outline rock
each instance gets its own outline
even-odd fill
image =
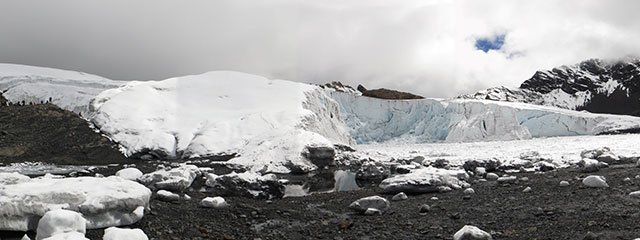
[[[597,148],[599,149],[588,150],[582,151],[580,155],[583,158],[592,159],[604,162],[609,164],[613,164],[619,162],[620,158],[612,152],[611,151],[608,147]]]
[[[31,238],[26,234],[19,240],[31,240]]]
[[[429,165],[435,168],[449,169],[450,165],[450,162],[448,160],[444,159],[437,159],[432,163]]]
[[[334,165],[335,154],[336,154],[334,147],[324,146],[305,146],[304,150],[302,151],[302,155],[312,163],[321,169],[327,166]]]
[[[454,234],[453,239],[454,240],[493,240],[492,236],[488,233],[474,226],[469,225],[465,225],[464,227]]]
[[[528,177],[523,177],[519,179],[521,180],[520,181],[526,182],[530,180],[529,179]]]
[[[624,182],[628,182],[632,180],[632,179],[628,177],[623,179]]]
[[[184,196],[186,197],[183,197],[178,194],[164,190],[160,190],[156,192],[156,198],[162,201],[172,202],[176,202],[185,200],[189,200],[191,198],[187,195]]]
[[[334,172],[334,178],[335,182],[334,187],[334,191],[340,192],[343,191],[354,191],[359,189],[359,186],[357,185],[356,178],[356,174],[349,171],[339,170],[338,170]]]
[[[449,192],[454,190],[450,187],[444,186],[440,186],[436,187],[436,192]]]
[[[121,228],[111,227],[104,230],[103,240],[147,240],[149,239],[145,233],[140,229],[127,229]]]
[[[462,166],[465,171],[474,172],[476,168],[481,167],[485,168],[486,173],[487,172],[492,172],[497,170],[501,166],[501,162],[499,160],[495,159],[491,159],[487,160],[474,160],[466,161]]]
[[[144,210],[148,205],[152,193],[149,189],[138,183],[114,176],[104,178],[84,177],[56,179],[30,179],[29,181],[16,184],[2,186],[0,201],[0,230],[15,231],[22,231],[35,230],[39,218],[51,209],[58,209],[62,207],[68,210],[79,212],[87,221],[86,227],[90,229],[103,228],[112,226],[133,224],[142,218]]]
[[[204,198],[200,203],[201,208],[202,207],[209,208],[224,208],[228,206],[228,204],[225,200],[224,198],[220,197],[206,197],[208,198]]]
[[[382,212],[379,210],[375,208],[369,208],[363,213],[366,215],[382,215]]]
[[[431,207],[427,204],[424,204],[420,206],[419,211],[420,214],[425,214],[430,211]]]
[[[605,188],[609,187],[607,183],[606,184],[606,179],[602,176],[591,175],[583,179],[582,183],[586,186],[588,187],[599,188]]]
[[[629,195],[630,197],[640,199],[640,191],[636,191],[629,193]]]
[[[224,175],[207,174],[206,186],[210,187],[210,191],[215,195],[222,196],[236,196],[249,197],[259,199],[264,199],[283,198],[285,191],[285,186],[280,182],[274,174],[261,175],[257,173],[248,172],[242,173],[232,173]]]
[[[491,181],[495,181],[499,179],[499,176],[497,174],[493,173],[487,173],[485,177],[487,180]]]
[[[84,240],[84,235],[86,232],[86,226],[87,222],[80,213],[67,210],[59,209],[55,210],[49,211],[43,215],[40,219],[38,223],[37,231],[36,240],[40,240],[52,237],[56,235],[74,232],[80,233]]]
[[[123,178],[128,180],[135,181],[143,175],[143,173],[139,170],[136,168],[125,168],[118,171],[117,171],[115,175]]]
[[[484,177],[486,173],[487,173],[485,168],[483,167],[477,167],[475,170],[475,172],[476,176],[480,177]]]
[[[390,209],[390,202],[386,199],[382,197],[378,196],[369,196],[371,197],[367,197],[359,199],[355,201],[349,205],[349,208],[357,212],[364,213],[369,209],[371,208],[379,210],[380,212],[384,212]]]
[[[503,176],[505,177],[500,177],[496,180],[500,183],[515,183],[517,181],[517,177],[515,176]]]
[[[408,196],[403,192],[401,192],[397,194],[392,197],[392,201],[399,201],[408,199]]]
[[[522,191],[525,193],[531,192],[532,190],[532,188],[531,187],[527,187]]]
[[[145,174],[137,179],[138,181],[148,187],[154,190],[166,190],[176,192],[184,192],[188,188],[189,188],[195,179],[200,173],[199,167],[192,165],[183,165],[169,170],[161,169],[151,173]]]
[[[560,187],[566,187],[570,185],[571,184],[567,181],[561,181],[559,184]]]
[[[387,178],[390,174],[390,168],[378,162],[372,161],[368,161],[362,163],[362,164],[357,171],[356,174],[357,179],[367,181],[378,181]]]
[[[475,190],[471,188],[468,188],[464,190],[463,193],[466,194],[475,194]]]
[[[581,171],[582,172],[586,173],[595,172],[599,171],[600,169],[608,167],[608,163],[597,161],[599,160],[589,159],[585,158],[578,162],[577,164]]]
[[[397,193],[401,192],[410,193],[421,193],[438,192],[447,188],[449,189],[454,188],[459,189],[464,182],[458,179],[458,174],[461,171],[440,169],[429,167],[427,168],[419,169],[409,174],[399,175],[383,180],[379,186],[384,193]]]
[[[592,232],[587,232],[587,234],[581,239],[586,240],[602,240],[601,234],[597,234]]]
[[[535,165],[539,171],[544,172],[551,171],[557,168],[555,164],[544,161],[539,161],[541,162],[537,162]]]

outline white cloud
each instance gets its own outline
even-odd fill
[[[640,53],[640,22],[634,20],[640,5],[639,1],[561,0],[556,1],[546,0],[530,1],[448,0],[431,1],[409,0],[398,1],[386,0],[309,1],[305,0],[246,1],[227,0],[223,1],[118,0],[106,1],[69,0],[53,1],[23,0],[0,2],[0,61],[22,63],[80,70],[115,78],[134,79],[155,79],[222,69],[236,70],[279,78],[318,83],[338,80],[354,85],[361,83],[370,88],[383,87],[401,89],[432,97],[448,97],[496,85],[517,86],[536,71],[595,57],[611,58]],[[485,53],[474,48],[474,39],[506,32],[506,40],[502,50]]]

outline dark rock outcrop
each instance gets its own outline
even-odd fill
[[[405,100],[420,99],[424,99],[424,97],[410,93],[387,89],[383,88],[370,90],[366,89],[363,85],[358,85],[357,90],[361,92],[363,96],[382,99],[397,100]]]

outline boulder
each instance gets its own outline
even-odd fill
[[[84,235],[86,232],[86,228],[87,222],[80,213],[72,211],[61,209],[57,210],[53,210],[46,213],[40,219],[38,223],[37,231],[36,240],[40,240],[49,238],[59,234],[74,233],[80,233],[84,240]]]
[[[334,165],[334,161],[336,153],[334,147],[324,146],[305,146],[304,150],[302,151],[302,155],[312,163],[321,169],[327,166]]]
[[[147,235],[140,229],[129,229],[113,227],[111,227],[104,230],[103,240],[147,240],[149,239]]]
[[[605,188],[609,187],[607,183],[606,182],[606,178],[605,178],[602,176],[591,175],[583,179],[582,183],[586,186],[588,187],[597,188]]]
[[[464,227],[454,234],[453,239],[454,240],[493,240],[492,236],[488,233],[474,226],[469,225],[465,225]]]
[[[209,208],[224,208],[228,206],[228,204],[223,197],[206,197],[200,202],[200,206],[202,207]]]
[[[612,164],[616,163],[620,161],[620,158],[615,154],[607,147],[604,147],[596,149],[582,151],[580,155],[583,158],[592,159],[608,163],[608,164]]]
[[[164,190],[160,190],[156,192],[156,198],[162,201],[172,202],[185,201],[192,199],[187,195],[181,196],[178,194]]]
[[[213,194],[221,196],[238,196],[249,197],[259,199],[264,199],[283,198],[285,191],[285,187],[274,174],[261,175],[258,173],[247,172],[243,173],[236,173],[234,172],[226,175],[207,174],[207,179],[205,183]]]
[[[515,176],[502,176],[504,177],[500,177],[497,179],[498,183],[515,183],[517,181],[517,177]]]
[[[148,206],[151,193],[149,189],[138,183],[114,176],[104,178],[86,177],[55,179],[33,179],[17,184],[3,185],[0,191],[0,230],[15,231],[22,231],[35,230],[39,219],[52,209],[58,209],[62,208],[80,213],[87,221],[86,227],[90,229],[103,228],[113,226],[133,224],[143,217],[144,209]]]
[[[401,192],[397,194],[392,197],[392,201],[399,201],[408,199],[408,196],[403,192]]]
[[[362,164],[359,168],[356,173],[356,178],[360,180],[367,181],[379,181],[388,177],[389,177],[391,171],[389,166],[386,166],[379,162],[371,161],[367,161],[362,163]]]
[[[85,237],[83,233],[75,232],[69,232],[67,233],[62,233],[52,236],[41,240],[89,240],[89,239]]]
[[[440,187],[456,189],[462,188],[460,186],[467,183],[459,179],[458,176],[461,171],[440,169],[429,167],[430,168],[419,169],[409,174],[399,175],[383,180],[379,186],[384,193],[397,193],[401,192],[410,193],[420,193],[439,192],[442,188]]]
[[[487,173],[485,177],[487,180],[491,181],[495,181],[499,179],[500,178],[497,174],[493,173]]]
[[[633,198],[640,199],[640,191],[636,191],[629,193],[629,196]]]
[[[463,193],[468,195],[471,194],[475,194],[475,190],[471,188],[468,188],[464,190]]]
[[[570,185],[571,184],[567,181],[561,181],[559,184],[560,187],[566,187]]]
[[[592,159],[584,158],[576,164],[580,169],[581,172],[587,173],[596,172],[603,168],[609,167],[607,163]]]
[[[154,190],[166,190],[176,192],[182,192],[189,188],[195,179],[200,173],[199,167],[192,165],[182,165],[180,166],[169,170],[163,169],[158,170],[154,172],[146,174],[138,178],[138,181],[148,187]]]
[[[118,171],[117,171],[115,175],[123,178],[129,180],[133,181],[137,181],[138,178],[142,177],[143,173],[139,170],[136,168],[125,168]]]
[[[372,209],[376,209],[380,211],[380,212],[384,212],[390,209],[390,202],[386,199],[382,197],[378,196],[369,196],[371,197],[367,197],[359,199],[350,204],[349,207],[350,209],[360,213],[365,213],[367,210]]]
[[[492,172],[497,170],[501,166],[501,162],[499,160],[495,159],[489,159],[487,160],[471,160],[467,161],[463,164],[463,168],[465,171],[474,172],[476,168],[481,167],[485,168],[486,172]]]

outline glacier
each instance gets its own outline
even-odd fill
[[[26,102],[24,104],[45,102],[49,101],[63,109],[78,113],[86,116],[89,112],[89,104],[92,99],[101,92],[105,90],[118,87],[124,84],[124,81],[120,81],[112,80],[95,75],[79,72],[14,64],[0,64],[0,91],[5,98],[11,102],[15,103]]]
[[[53,103],[65,109],[82,113],[96,128],[119,145],[126,156],[140,157],[147,154],[162,158],[192,158],[218,156],[235,156],[226,163],[243,166],[251,171],[285,173],[293,169],[311,171],[318,168],[301,154],[305,147],[386,143],[392,144],[445,143],[522,140],[536,138],[564,136],[595,135],[622,130],[640,128],[640,118],[632,116],[597,114],[523,103],[465,99],[384,100],[347,92],[333,91],[319,86],[282,80],[275,80],[240,72],[218,71],[157,81],[116,81],[89,74],[68,71],[7,64],[0,64],[0,89],[5,97],[13,102],[26,101],[45,101],[52,96]]]
[[[311,171],[316,167],[299,153],[307,146],[332,146],[336,144],[349,145],[353,143],[345,126],[340,119],[338,104],[317,86],[281,80],[271,80],[258,76],[236,72],[218,71],[198,75],[174,78],[161,81],[131,82],[122,87],[103,91],[92,101],[90,120],[104,133],[123,147],[123,152],[128,156],[143,153],[169,158],[187,158],[238,154],[228,163],[252,166],[253,170],[263,170],[269,172],[287,172],[291,165]]]
[[[331,96],[339,103],[343,117],[353,137],[358,144],[377,143],[389,141],[412,143],[492,141],[505,140],[517,140],[543,137],[589,135],[601,134],[618,130],[640,128],[640,118],[631,116],[596,114],[522,103],[459,99],[448,100],[436,99],[412,100],[387,100],[364,97],[338,92],[331,92]]]

